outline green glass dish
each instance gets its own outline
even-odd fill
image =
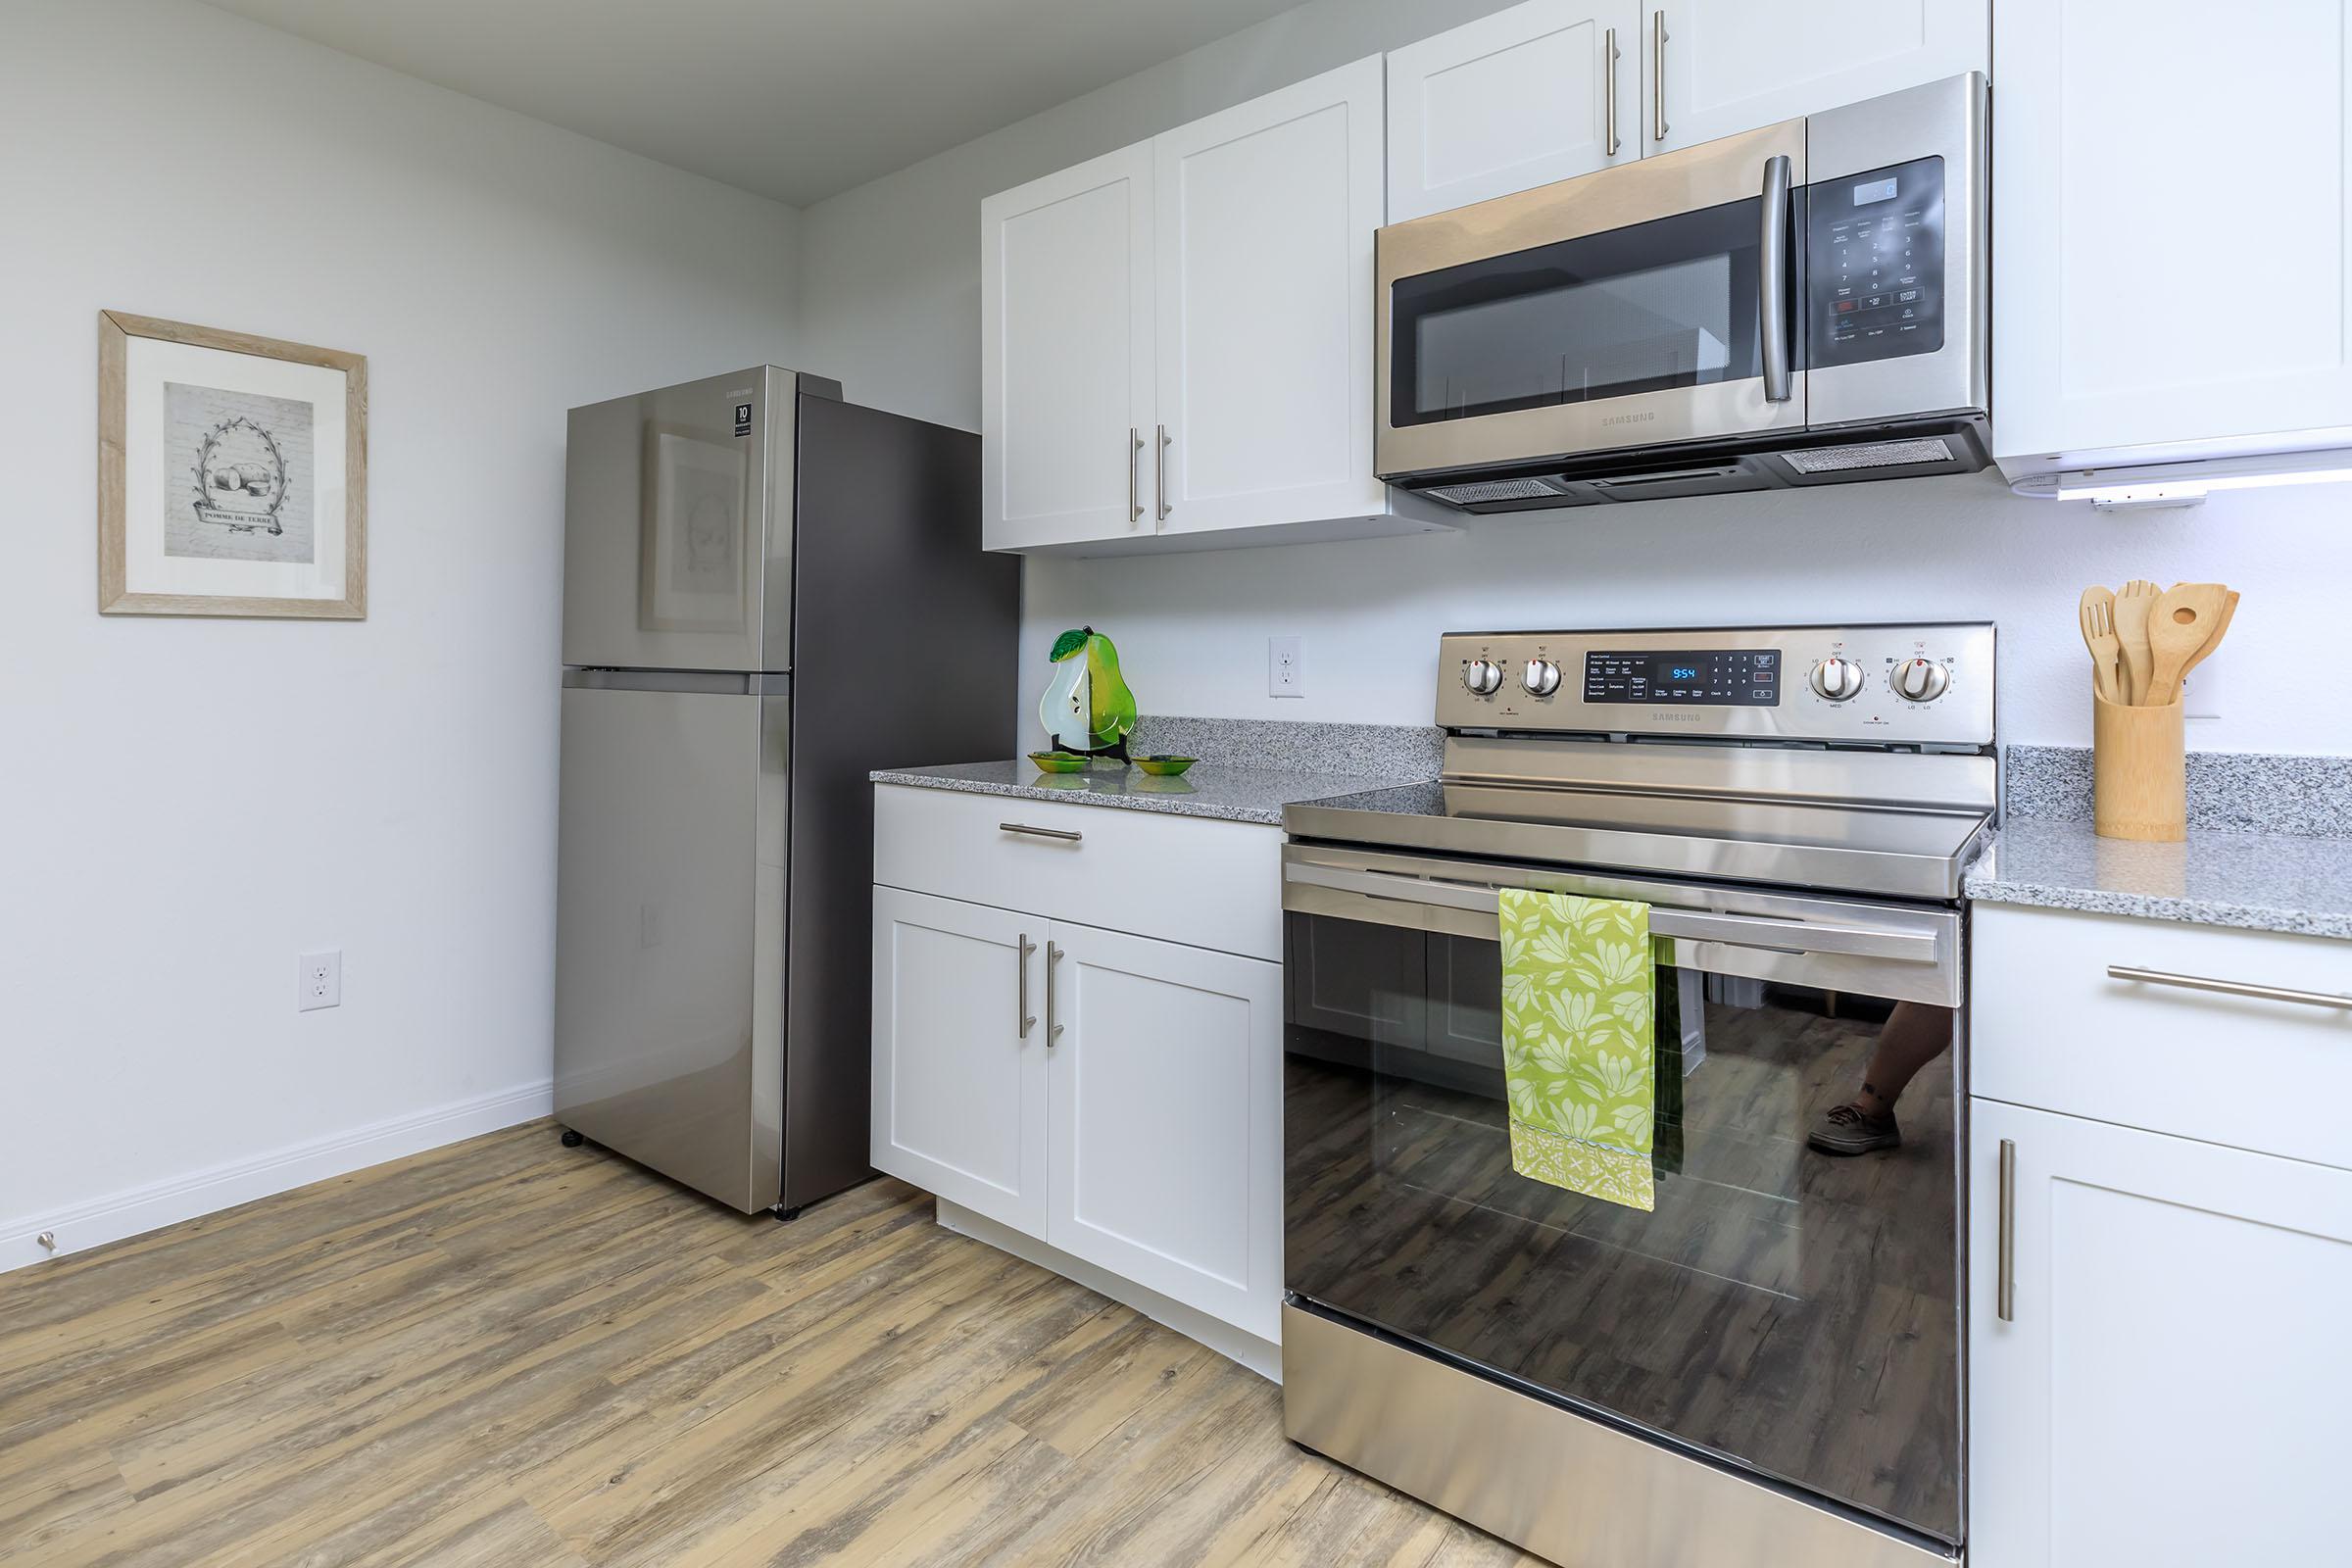
[[[1149,774],[1156,776],[1172,776],[1181,775],[1197,761],[1197,758],[1162,754],[1133,758],[1135,764]]]
[[[1083,771],[1089,766],[1090,759],[1083,755],[1058,752],[1031,752],[1027,757],[1040,770],[1051,773],[1074,773]]]

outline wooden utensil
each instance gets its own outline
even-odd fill
[[[2132,579],[2116,591],[2114,606],[2115,631],[2120,643],[2124,667],[2121,702],[2133,705],[2145,703],[2153,662],[2147,626],[2156,601],[2162,592],[2158,585],[2145,579]]]
[[[2112,703],[2122,703],[2119,672],[2120,643],[2114,632],[2113,617],[2115,597],[2108,588],[2094,585],[2083,590],[2080,599],[2079,613],[2082,634],[2093,663],[2094,689],[2100,697]]]
[[[2226,585],[2211,583],[2181,583],[2165,592],[2157,601],[2147,627],[2152,659],[2150,684],[2144,700],[2148,706],[2169,706],[2178,700],[2180,679],[2184,667],[2220,627],[2230,593]]]
[[[2190,658],[2182,667],[2181,676],[2183,680],[2207,658],[2212,654],[2226,636],[2231,622],[2240,597],[2237,592],[2231,591],[2228,595],[2221,612],[2204,644]]]

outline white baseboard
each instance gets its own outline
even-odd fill
[[[387,1120],[241,1160],[126,1190],[48,1214],[0,1219],[0,1273],[88,1249],[553,1113],[553,1081],[541,1080],[449,1105]],[[54,1237],[54,1249],[39,1244],[44,1231]]]
[[[1278,1385],[1281,1381],[1281,1346],[1185,1303],[1173,1299],[949,1200],[935,1197],[937,1222],[944,1228],[979,1241],[1063,1276],[1178,1332]]]

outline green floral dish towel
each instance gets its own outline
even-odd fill
[[[1657,965],[1647,905],[1522,889],[1503,889],[1498,898],[1502,976],[1502,1038],[1513,1169],[1521,1176],[1649,1212],[1655,1208],[1653,1163],[1658,1121],[1655,986]]]

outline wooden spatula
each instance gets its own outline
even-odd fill
[[[2082,634],[2093,663],[2094,689],[2101,698],[2111,703],[2122,703],[2120,667],[2120,646],[2113,627],[2114,594],[2106,587],[2094,585],[2083,590],[2081,596],[2079,613]]]
[[[2178,583],[2157,600],[2147,626],[2152,659],[2150,684],[2144,700],[2148,706],[2168,706],[2178,700],[2180,678],[2185,667],[2221,626],[2230,595],[2226,585],[2211,583]]]
[[[2135,704],[2146,703],[2152,661],[2147,621],[2162,591],[2154,582],[2135,578],[2124,584],[2115,594],[2114,612],[2115,631],[2120,643],[2125,673],[2123,703]]]

